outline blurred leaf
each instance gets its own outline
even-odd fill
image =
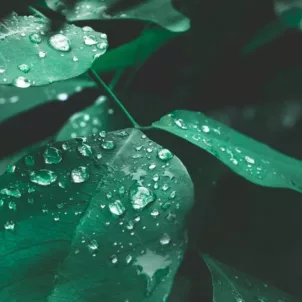
[[[67,101],[71,94],[81,91],[82,89],[95,86],[95,83],[88,79],[79,77],[61,82],[56,82],[46,86],[42,86],[30,87],[26,89],[20,89],[16,87],[7,85],[0,85],[0,122],[10,117],[22,112],[30,109],[37,106],[57,99],[59,101]]]
[[[142,35],[136,39],[128,43],[114,49],[108,52],[103,56],[96,60],[93,66],[94,70],[98,72],[103,72],[112,71],[121,68],[131,67],[143,64],[149,57],[166,43],[170,40],[179,35],[178,33],[173,33],[161,28],[151,28],[144,31]]]
[[[124,19],[137,19],[149,21],[156,23],[170,31],[179,32],[187,31],[190,27],[190,20],[173,8],[171,0],[151,0],[143,1],[131,8],[127,8],[123,11],[118,11],[111,15],[109,12],[110,8],[115,5],[119,1],[111,0],[105,0],[101,1],[97,0],[79,0],[75,6],[75,8],[70,9],[66,4],[69,0],[46,0],[47,5],[54,10],[60,12],[66,16],[67,20],[72,21],[107,19],[115,19],[119,18]]]
[[[185,218],[193,203],[193,184],[183,164],[175,157],[135,129],[128,129],[104,135],[98,135],[85,139],[49,145],[38,152],[27,156],[0,178],[1,209],[0,213],[2,238],[0,253],[2,272],[0,276],[0,301],[64,301],[67,297],[73,301],[106,301],[159,302],[167,298],[186,245]]]
[[[302,166],[301,161],[286,156],[272,149],[266,145],[256,141],[198,112],[179,110],[165,116],[159,121],[153,123],[153,127],[159,129],[167,131],[185,139],[203,149],[216,157],[235,172],[250,181],[259,185],[270,187],[278,187],[287,188],[302,192]]]
[[[22,16],[12,15],[3,21],[0,31],[1,44],[0,49],[1,54],[0,59],[0,84],[12,84],[17,87],[22,88],[26,88],[30,86],[38,86],[75,77],[87,71],[91,66],[94,60],[105,52],[107,48],[107,36],[91,31],[88,33],[83,32],[81,28],[71,25],[65,24],[60,33],[48,32],[49,25],[49,21],[32,16]]]
[[[301,300],[291,296],[256,279],[238,271],[226,265],[221,263],[206,255],[202,256],[207,265],[212,276],[213,288],[213,301],[218,302],[297,302]]]

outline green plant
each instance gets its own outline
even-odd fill
[[[301,301],[301,297],[291,292],[272,278],[225,258],[227,250],[214,249],[220,239],[217,217],[209,223],[203,223],[212,219],[211,208],[220,195],[231,203],[229,208],[240,236],[253,239],[241,218],[245,211],[251,213],[250,220],[258,219],[258,199],[265,217],[281,204],[278,199],[291,199],[299,204],[302,190],[302,161],[267,146],[275,144],[270,138],[290,136],[283,127],[260,142],[237,130],[250,133],[259,125],[245,118],[236,130],[217,120],[230,117],[226,109],[206,115],[195,110],[179,110],[174,103],[175,94],[163,93],[155,119],[147,107],[154,96],[139,82],[136,86],[140,102],[129,92],[144,73],[147,63],[167,46],[183,51],[182,55],[186,58],[186,43],[197,38],[192,32],[188,15],[194,22],[194,4],[175,9],[170,0],[131,1],[93,0],[40,1],[26,1],[25,7],[19,8],[13,0],[8,11],[3,12],[0,30],[0,133],[5,133],[0,152],[3,174],[0,179],[1,262],[0,301],[66,301],[151,302],[166,301],[175,302],[207,301],[226,302],[270,302]],[[280,16],[252,31],[237,52],[236,61],[256,54],[292,29],[299,27],[300,5],[289,8],[280,1],[274,6]],[[211,74],[222,55],[215,47],[226,38],[217,27],[223,21],[218,18],[202,38],[208,43],[203,57],[196,61],[197,74],[203,71],[200,87],[206,91],[207,73]],[[123,25],[134,33],[132,38],[113,41],[114,47],[109,49],[110,32],[117,32]],[[209,14],[201,12],[207,22],[220,10],[216,4],[202,4]],[[264,106],[259,109],[265,120],[284,108]],[[252,253],[243,239],[241,243],[248,251],[241,257],[248,261]],[[172,111],[162,101],[171,97]],[[232,27],[238,15],[231,8]],[[178,95],[187,93],[172,83]],[[236,192],[229,189],[234,178]],[[220,218],[228,221],[226,210]],[[107,35],[97,28],[103,27],[108,30]],[[162,70],[159,64],[157,71],[158,78]],[[209,242],[203,242],[203,236],[208,236]],[[233,209],[231,200],[238,202]],[[19,14],[7,13],[16,9]],[[263,122],[259,119],[260,134]],[[255,7],[246,0],[247,7]],[[249,209],[241,207],[245,201]],[[172,65],[181,65],[180,59]],[[245,117],[251,112],[245,109]],[[292,110],[290,118],[296,118]],[[234,1],[234,7],[241,5]]]

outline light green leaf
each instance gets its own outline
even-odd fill
[[[83,301],[96,302],[103,301],[118,302],[123,301],[140,302],[144,301],[153,302],[163,301],[168,296],[175,274],[182,259],[186,244],[185,220],[193,202],[193,185],[186,169],[178,158],[147,138],[139,130],[127,129],[122,131],[94,136],[84,139],[52,144],[23,159],[0,178],[0,194],[1,198],[0,221],[1,234],[0,257],[1,270],[0,279],[0,301],[63,301],[68,300],[78,302]]]
[[[101,1],[97,0],[79,0],[74,8],[70,8],[67,0],[45,0],[49,8],[64,14],[69,21],[94,20],[102,19],[106,20],[111,19],[137,19],[149,21],[156,23],[170,31],[179,32],[187,31],[190,27],[190,20],[173,8],[171,0],[148,0],[127,10],[118,12],[113,15],[108,15],[105,11],[117,2],[114,0],[105,0]]]
[[[49,27],[50,23],[45,19],[38,18],[33,16],[22,16],[12,15],[4,20],[0,29],[0,38],[1,42],[0,47],[0,84],[12,84],[17,87],[22,88],[26,88],[30,86],[38,86],[48,84],[57,81],[69,79],[77,76],[83,73],[89,69],[95,59],[105,53],[108,45],[106,35],[91,31],[87,33],[80,28],[73,25],[66,24],[59,32],[50,32]]]
[[[93,66],[94,70],[98,72],[106,72],[114,70],[121,68],[125,68],[130,67],[141,65],[154,53],[170,40],[174,38],[180,34],[178,33],[173,33],[161,28],[151,28],[144,31],[141,36],[134,40],[128,43],[114,49],[108,52],[103,56],[96,60]]]
[[[95,134],[108,129],[108,120],[109,116],[108,111],[108,99],[104,96],[100,96],[96,101],[94,105],[88,107],[84,110],[73,115],[59,132],[56,138],[57,141],[62,141],[72,139],[78,137],[86,137],[90,135]]]
[[[252,277],[238,271],[204,254],[203,258],[209,269],[212,277],[213,289],[213,301],[218,302],[297,302],[301,300],[297,298],[289,296],[287,293],[272,287],[265,283]]]
[[[20,89],[16,87],[7,85],[0,85],[0,121],[4,121],[10,117],[22,112],[30,109],[39,105],[52,101],[56,100],[63,101],[70,95],[76,93],[82,89],[95,86],[95,83],[90,80],[83,78],[80,77],[60,82],[58,82],[45,86],[30,87],[27,89]]]
[[[179,110],[165,116],[159,121],[152,124],[154,128],[161,129],[174,134],[194,144],[215,156],[235,172],[250,181],[256,184],[268,187],[276,187],[289,188],[302,193],[302,166],[301,161],[286,156],[272,149],[266,145],[250,138],[228,127],[227,126],[208,117],[199,112],[195,112]]]

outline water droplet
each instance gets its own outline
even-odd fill
[[[123,196],[125,193],[125,188],[126,187],[122,186],[118,189],[120,190],[118,191],[120,196]]]
[[[85,45],[90,45],[88,46],[98,44],[98,41],[95,35],[84,35],[83,37]]]
[[[15,87],[22,88],[27,88],[31,86],[31,84],[30,80],[26,79],[27,78],[20,76],[22,77],[18,77],[14,79],[12,83]]]
[[[163,149],[159,151],[158,152],[158,158],[164,161],[168,161],[174,156],[172,152],[167,149]]]
[[[134,229],[134,225],[133,221],[128,221],[128,224],[127,222],[126,226],[128,230],[133,230]]]
[[[209,133],[210,131],[210,130],[209,126],[205,125],[204,124],[201,128],[204,133]]]
[[[151,213],[151,214],[153,217],[157,217],[159,215],[159,211],[157,209],[153,209]]]
[[[16,166],[14,165],[8,165],[6,169],[6,171],[10,173],[14,173],[16,169]]]
[[[93,239],[93,241],[92,239],[88,245],[89,249],[93,251],[97,250],[98,249],[98,245],[97,241]]]
[[[8,204],[8,208],[11,210],[17,211],[16,210],[16,203],[14,201],[10,201]]]
[[[108,43],[106,42],[100,42],[102,43],[98,43],[97,46],[97,48],[101,51],[99,52],[98,53],[99,56],[105,53],[107,49],[108,45]]]
[[[71,50],[71,46],[70,41],[65,35],[61,34],[56,34],[49,38],[49,43],[54,49],[59,51],[68,52]]]
[[[89,26],[85,26],[81,29],[85,32],[90,32],[94,31],[93,28],[92,28]]]
[[[166,233],[164,233],[160,239],[160,244],[163,245],[167,245],[169,244],[171,240],[170,236]]]
[[[88,167],[81,166],[80,167],[73,169],[71,173],[71,177],[73,182],[76,183],[82,183],[86,181],[89,177]]]
[[[2,66],[0,66],[0,74],[1,74],[5,73],[6,69]]]
[[[42,51],[39,51],[38,55],[41,59],[42,58],[46,57],[46,52]]]
[[[57,164],[61,162],[62,160],[62,152],[58,149],[54,147],[50,147],[46,149],[43,154],[44,158],[46,164]]]
[[[133,259],[131,255],[127,255],[126,258],[126,263],[129,264],[132,260]]]
[[[24,73],[28,73],[30,71],[30,67],[26,64],[20,64],[18,67],[18,69]]]
[[[242,297],[237,295],[236,293],[234,296],[235,301],[238,302],[244,302],[243,298]]]
[[[4,224],[4,228],[7,230],[14,230],[15,225],[13,221],[8,221]]]
[[[61,93],[57,95],[57,99],[60,101],[66,101],[68,98],[68,94],[66,93]]]
[[[15,188],[5,188],[0,191],[1,194],[17,198],[20,198],[22,195],[19,189]]]
[[[157,174],[155,174],[152,179],[157,182],[159,179],[159,175]]]
[[[187,127],[182,119],[175,119],[174,122],[178,127],[185,130],[186,128],[187,130]]]
[[[77,149],[80,154],[86,157],[91,157],[93,153],[92,154],[92,150],[91,146],[90,146],[87,144],[83,144],[85,143],[81,144],[80,147],[79,145]]]
[[[118,259],[116,255],[112,255],[111,257],[111,261],[113,264],[117,264],[118,260]]]
[[[135,187],[131,189],[129,194],[132,205],[132,207],[136,210],[140,210],[147,206],[150,202],[151,203],[155,201],[155,196],[153,192],[147,188],[142,186],[135,186]]]
[[[57,180],[57,175],[52,171],[44,169],[43,169],[36,171],[32,171],[30,174],[30,180],[34,183],[38,184],[42,186],[47,186],[53,183]]]
[[[115,216],[120,216],[124,214],[126,210],[125,206],[123,204],[120,200],[116,200],[116,201],[109,204],[109,209],[111,213]]]
[[[115,148],[115,143],[112,141],[104,141],[103,143],[102,141],[101,147],[106,150],[111,150]]]
[[[35,160],[34,160],[33,156],[29,155],[24,158],[24,163],[28,166],[33,166],[35,164]]]
[[[73,59],[74,62],[78,62],[79,61],[78,57],[74,56]]]
[[[40,44],[42,41],[42,37],[37,33],[32,33],[34,34],[30,34],[29,37],[30,41],[35,44]]]
[[[247,162],[251,164],[254,164],[255,162],[256,161],[252,158],[248,156],[245,156],[246,163]]]
[[[169,199],[174,199],[176,195],[176,191],[172,191],[169,197]]]
[[[156,164],[153,163],[149,165],[149,169],[152,170],[155,168],[156,168]]]

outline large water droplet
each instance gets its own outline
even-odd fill
[[[26,64],[20,64],[18,67],[18,69],[24,73],[28,73],[30,71],[30,67]]]
[[[87,145],[89,144],[82,143],[79,147],[78,145],[78,152],[82,155],[86,157],[91,157],[92,155],[92,150],[91,146]]]
[[[173,157],[173,153],[167,149],[163,149],[159,151],[158,152],[158,158],[164,161],[168,161]]]
[[[30,41],[35,44],[40,44],[42,41],[42,37],[37,33],[32,33],[34,34],[30,34],[29,37]]]
[[[130,196],[130,200],[132,204],[132,207],[136,210],[140,210],[147,206],[150,203],[155,201],[155,196],[153,192],[147,188],[142,186],[135,186],[135,187],[131,189],[129,194]]]
[[[104,141],[103,143],[102,141],[101,147],[106,150],[111,150],[115,148],[115,143],[112,141]]]
[[[50,147],[46,149],[43,154],[44,158],[46,164],[57,164],[61,162],[62,158],[62,152],[58,149],[54,147]]]
[[[166,233],[164,233],[160,239],[161,246],[162,245],[167,245],[169,244],[171,240],[170,236]]]
[[[71,46],[70,41],[65,35],[61,34],[56,34],[49,38],[49,43],[54,49],[59,51],[68,52],[71,50]]]
[[[126,210],[125,206],[123,204],[120,200],[116,200],[116,201],[109,204],[109,208],[111,213],[115,216],[120,216],[124,214]]]
[[[14,79],[12,83],[15,87],[22,88],[27,88],[31,86],[31,84],[30,80],[26,79],[27,78],[20,76],[22,77],[18,77]]]
[[[57,175],[52,171],[44,169],[43,169],[36,171],[32,171],[30,174],[30,180],[34,183],[38,184],[42,186],[47,186],[53,183],[57,180]]]
[[[73,169],[71,173],[71,177],[73,182],[76,183],[82,183],[86,181],[89,177],[88,167],[81,166],[80,167]]]
[[[83,38],[85,45],[93,45],[98,44],[98,41],[95,35],[84,35]]]
[[[13,197],[20,198],[22,194],[21,193],[19,189],[15,188],[5,188],[0,191],[1,194]]]

